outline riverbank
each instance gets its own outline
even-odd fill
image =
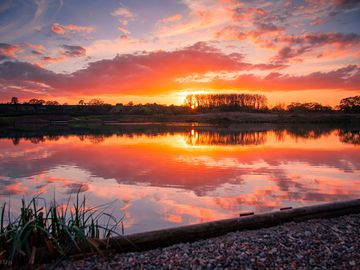
[[[7,116],[0,116],[0,126],[4,127],[9,126],[36,125],[62,125],[77,126],[100,125],[115,125],[121,123],[204,123],[222,125],[235,124],[258,123],[289,124],[293,123],[297,124],[304,123],[328,123],[353,124],[360,123],[360,114],[348,114],[340,112],[324,113],[295,113],[283,112],[285,113],[269,112],[265,113],[259,112],[213,112],[210,113],[168,114],[155,114],[147,115],[125,114],[104,114],[83,116],[61,115],[29,115]]]
[[[292,222],[270,228],[230,233],[223,236],[199,241],[193,243],[179,244],[164,248],[160,248],[144,252],[135,252],[123,254],[110,254],[104,257],[94,256],[81,260],[62,261],[55,269],[282,269],[360,269],[360,214],[328,219],[315,219],[298,223]]]

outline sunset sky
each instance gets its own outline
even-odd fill
[[[337,105],[341,98],[360,94],[360,0],[280,0],[276,1],[254,0],[121,0],[1,0],[0,5],[0,102],[9,101],[12,96],[18,96],[21,102],[33,98],[39,98],[75,104],[81,99],[100,98],[109,103],[128,102],[142,103],[181,104],[187,93],[221,93],[246,92],[261,93],[267,96],[271,105],[283,102],[302,101],[316,101],[328,105]]]

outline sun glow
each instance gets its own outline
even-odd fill
[[[188,91],[183,91],[176,94],[178,96],[179,104],[184,104],[186,97],[186,96],[190,95],[203,94],[208,94],[213,92],[210,90],[196,90],[192,91],[190,90]],[[193,109],[197,106],[191,106],[192,110]]]

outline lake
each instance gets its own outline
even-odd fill
[[[66,201],[70,194],[76,194],[79,189],[86,194],[87,202],[93,206],[115,200],[110,209],[116,217],[124,216],[125,233],[133,233],[235,217],[244,212],[252,211],[259,213],[290,206],[294,207],[348,199],[360,197],[360,133],[358,129],[322,126],[290,127],[277,127],[258,125],[219,127],[202,126],[197,124],[172,125],[149,124],[145,125],[117,125],[94,128],[87,127],[75,128],[58,126],[38,128],[4,130],[0,132],[0,201],[9,201],[14,209],[20,205],[20,197],[28,199],[37,194],[49,200]]]

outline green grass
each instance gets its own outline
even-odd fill
[[[73,198],[70,196],[64,204],[58,204],[54,199],[47,208],[47,202],[39,196],[34,197],[27,203],[23,198],[21,208],[17,217],[12,218],[9,204],[3,203],[0,209],[0,262],[5,262],[9,265],[19,265],[39,263],[37,260],[37,252],[42,249],[46,250],[60,258],[66,257],[69,252],[75,250],[82,252],[81,247],[86,246],[95,252],[102,253],[97,247],[93,239],[108,238],[115,235],[121,235],[118,232],[120,226],[124,235],[123,223],[122,219],[118,220],[111,214],[107,212],[112,202],[94,207],[87,207],[85,194],[81,200],[79,192]]]

